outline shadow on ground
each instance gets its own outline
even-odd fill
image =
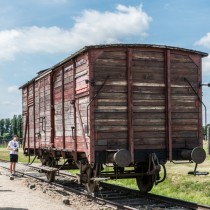
[[[29,210],[25,208],[19,208],[5,207],[1,208],[0,206],[0,210]]]
[[[15,191],[9,190],[0,190],[0,192],[13,192]],[[1,208],[0,207],[0,209],[1,209]]]

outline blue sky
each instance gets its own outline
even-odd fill
[[[138,43],[168,45],[173,46],[192,49],[210,53],[210,7],[209,0],[144,0],[140,1],[134,0],[123,0],[121,1],[107,0],[22,0],[0,0],[0,69],[1,73],[0,80],[0,89],[1,93],[0,102],[0,118],[8,118],[21,113],[21,91],[17,88],[34,77],[37,71],[50,67],[85,45],[94,44],[119,43]],[[210,57],[203,59],[203,82],[210,82]],[[203,88],[204,101],[209,111],[208,118],[210,123],[210,88]]]

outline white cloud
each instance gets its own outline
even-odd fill
[[[202,67],[204,75],[209,74],[210,74],[210,56],[203,58],[202,61]]]
[[[118,5],[115,12],[101,12],[94,10],[86,10],[79,16],[74,18],[75,22],[72,28],[66,30],[55,26],[51,27],[39,27],[35,26],[24,28],[0,31],[0,48],[5,50],[0,50],[0,60],[8,60],[15,59],[16,54],[21,53],[38,53],[36,52],[54,53],[74,51],[85,45],[96,44],[102,44],[123,42],[124,38],[141,38],[147,36],[146,32],[152,19],[152,18],[145,13],[142,8],[142,5],[138,7]]]
[[[210,50],[210,33],[208,33],[194,44],[202,46],[209,48]]]
[[[38,2],[41,2],[39,3],[50,4],[62,4],[67,3],[67,0],[42,0]]]
[[[16,85],[8,87],[7,91],[10,93],[19,93],[19,90],[18,86],[14,86]]]
[[[201,38],[201,39],[196,42],[195,41],[195,45],[197,45],[208,48],[209,50],[210,48],[210,33],[207,33],[206,35]],[[210,56],[203,58],[202,61],[202,67],[204,75],[210,74]]]

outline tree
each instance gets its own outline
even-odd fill
[[[11,119],[12,131],[12,135],[17,135],[18,130],[17,127],[17,115],[14,115],[12,121]]]
[[[11,139],[11,137],[10,133],[4,133],[3,135],[3,139],[6,140],[7,140]]]
[[[0,139],[11,139],[13,135],[18,135],[21,139],[22,137],[22,115],[14,115],[12,119],[7,118],[5,119],[0,119]]]
[[[18,138],[22,138],[22,115],[18,115],[17,120],[17,135],[20,137]]]
[[[0,134],[2,137],[5,131],[5,121],[6,120],[2,119],[0,121]]]
[[[11,121],[8,117],[6,120],[5,118],[5,133],[10,133],[11,129]]]

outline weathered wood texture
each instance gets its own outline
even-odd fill
[[[166,102],[167,86],[165,49],[132,49],[131,71],[132,75],[132,84],[133,138],[135,149],[168,149],[167,128],[167,119],[168,111],[171,112],[171,138],[173,148],[180,148],[184,147],[191,148],[199,144],[199,126],[200,120],[198,116],[200,104],[197,97],[183,78],[186,78],[196,87],[200,81],[198,77],[198,65],[190,57],[187,53],[175,51],[171,51],[170,61],[169,62],[171,67],[170,72],[170,110],[167,110]],[[96,90],[100,88],[107,75],[110,75],[108,80],[95,101],[95,119],[96,147],[98,150],[122,148],[129,148],[128,142],[128,90],[127,75],[128,67],[126,62],[127,54],[127,50],[123,50],[104,51],[96,60],[94,64],[94,77],[97,85]]]
[[[33,148],[54,147],[58,149],[67,149],[75,153],[84,151],[89,160],[90,154],[94,154],[95,150],[100,151],[105,150],[128,149],[134,147],[134,149],[169,149],[170,144],[175,148],[192,148],[199,145],[202,139],[201,127],[202,117],[201,103],[190,87],[184,79],[186,77],[201,96],[199,85],[201,81],[201,55],[192,52],[176,49],[157,48],[149,47],[120,47],[100,48],[88,50],[56,66],[49,73],[40,76],[24,87],[22,91],[23,107],[23,127],[25,143],[25,148]],[[169,54],[168,59],[165,52]]]

